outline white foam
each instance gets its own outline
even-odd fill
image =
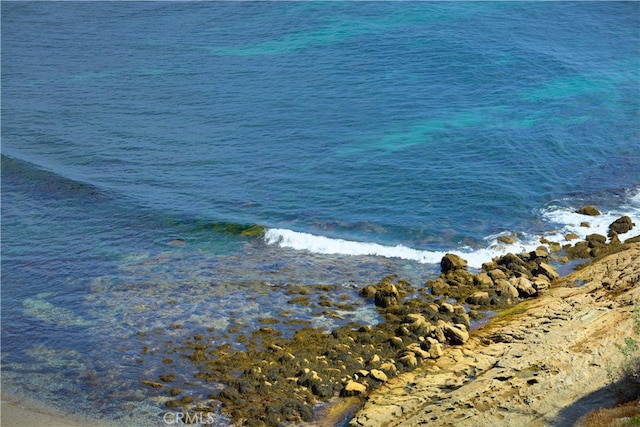
[[[557,232],[544,237],[560,242],[565,242],[565,236],[569,233],[575,233],[580,239],[584,239],[587,235],[595,233],[604,235],[608,234],[610,224],[622,216],[629,216],[636,225],[629,231],[618,236],[622,241],[640,235],[640,190],[629,198],[627,203],[613,210],[603,212],[597,216],[588,216],[576,213],[576,207],[571,208],[555,206],[551,206],[542,211],[542,215],[546,222],[557,225]],[[588,226],[583,225],[586,222]]]
[[[337,238],[332,238],[284,229],[268,229],[265,233],[265,241],[270,244],[276,244],[283,247],[323,254],[334,254],[360,256],[369,255],[379,256],[393,258],[401,258],[426,263],[438,263],[445,252],[436,252],[413,249],[402,245],[390,246],[382,245],[377,243],[350,241]]]
[[[606,235],[610,224],[624,214],[631,217],[636,226],[628,232],[619,236],[621,240],[640,235],[640,189],[629,197],[624,205],[615,210],[604,212],[598,216],[586,216],[575,212],[578,207],[567,207],[551,206],[541,211],[542,219],[549,224],[549,232],[539,235],[519,233],[517,242],[508,245],[497,241],[503,233],[485,237],[486,247],[482,248],[461,247],[450,251],[435,251],[415,249],[402,245],[390,246],[372,242],[360,242],[322,236],[280,228],[266,229],[264,239],[269,244],[313,253],[354,256],[375,256],[405,259],[427,264],[439,264],[442,258],[447,252],[456,254],[467,260],[469,267],[479,269],[483,263],[510,252],[515,253],[529,252],[540,246],[541,238],[564,244],[567,233],[576,233],[582,240],[589,234],[596,233]],[[581,225],[585,221],[589,222],[589,228]]]
[[[332,238],[284,229],[275,228],[266,230],[264,238],[268,244],[277,245],[281,247],[321,254],[357,256],[377,256],[389,258],[397,258],[415,261],[427,264],[439,264],[442,258],[447,252],[443,251],[434,251],[414,249],[403,245],[389,246],[376,243],[352,241],[336,238]],[[471,268],[480,268],[484,262],[490,261],[494,257],[510,252],[519,252],[532,250],[540,244],[532,242],[527,243],[519,242],[512,245],[504,245],[492,244],[488,248],[474,249],[466,247],[459,250],[448,251],[464,258]]]

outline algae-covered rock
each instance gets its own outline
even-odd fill
[[[501,279],[505,280],[507,279],[507,275],[504,271],[497,268],[495,268],[488,271],[488,274],[494,282]]]
[[[633,222],[629,216],[624,216],[617,219],[612,223],[610,224],[609,229],[609,236],[613,233],[619,234],[623,234],[631,230],[635,224]]]
[[[400,363],[409,369],[413,369],[417,367],[418,365],[418,360],[414,352],[408,351],[403,354],[398,360],[399,364]]]
[[[399,293],[397,287],[392,283],[387,281],[383,281],[378,287],[375,294],[375,305],[384,308],[394,306],[398,304]]]
[[[600,234],[594,233],[595,234],[590,234],[586,236],[586,240],[590,248],[593,248],[605,245],[606,243],[606,237]]]
[[[593,206],[589,205],[586,205],[575,211],[575,212],[583,215],[592,216],[597,216],[601,215],[601,213],[598,209]]]
[[[625,244],[629,244],[636,243],[640,242],[640,236],[634,236],[636,237],[629,238],[624,241]]]
[[[450,286],[442,280],[440,279],[436,279],[438,280],[432,280],[427,282],[427,288],[428,286],[432,295],[444,295],[448,294]]]
[[[565,235],[565,240],[569,241],[574,240],[576,240],[580,238],[578,234],[574,233],[569,233]]]
[[[147,380],[142,380],[141,382],[142,384],[152,388],[161,388],[165,386],[161,383]]]
[[[486,305],[490,304],[490,297],[488,292],[482,291],[478,291],[468,297],[467,296],[466,302],[470,304],[479,305]]]
[[[530,274],[526,266],[526,262],[520,257],[512,253],[508,253],[498,259],[497,264],[502,266],[508,270],[514,272],[518,272],[524,274]]]
[[[497,241],[501,243],[508,244],[513,244],[517,242],[518,240],[516,236],[512,234],[508,235],[502,235],[497,238]]]
[[[395,364],[391,362],[385,362],[380,365],[380,369],[389,375],[395,375],[397,372],[397,368]]]
[[[453,305],[450,304],[446,302],[442,302],[440,306],[438,311],[442,313],[453,313],[454,309]]]
[[[588,242],[584,241],[577,241],[574,246],[566,247],[566,251],[570,259],[581,258],[589,258],[591,255],[591,249]]]
[[[361,288],[360,292],[360,295],[366,298],[373,298],[377,292],[377,288],[372,285],[368,285]]]
[[[450,271],[461,270],[466,269],[467,265],[467,261],[455,254],[448,253],[441,259],[441,272],[446,273]]]

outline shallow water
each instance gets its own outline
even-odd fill
[[[474,269],[497,254],[535,249],[541,237],[563,242],[566,232],[606,234],[609,223],[624,214],[640,224],[640,8],[638,3],[189,3],[59,3],[10,2],[2,5],[2,376],[4,389],[37,397],[67,410],[124,420],[129,424],[158,425],[165,408],[140,381],[157,376],[167,338],[179,341],[202,330],[217,330],[222,344],[261,324],[261,319],[279,319],[274,327],[287,334],[304,324],[328,330],[351,321],[376,323],[379,315],[356,295],[359,288],[395,273],[419,287],[439,273],[438,263],[445,252],[460,253]],[[574,211],[586,203],[597,205],[604,215],[585,219]],[[291,303],[298,285],[314,289],[306,302]],[[515,233],[519,240],[511,246],[497,243],[498,236]],[[178,363],[177,370],[188,382],[193,367]],[[320,306],[322,296],[333,298],[333,307]],[[640,234],[637,226],[623,238]]]

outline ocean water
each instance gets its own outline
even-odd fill
[[[2,387],[19,395],[38,398],[67,410],[145,425],[162,425],[163,405],[139,380],[154,377],[159,359],[141,356],[142,335],[161,329],[178,340],[205,328],[221,330],[238,323],[249,330],[259,319],[283,313],[327,329],[352,320],[375,323],[378,314],[366,305],[334,317],[281,302],[289,285],[336,284],[336,294],[357,301],[357,289],[394,272],[418,285],[437,275],[440,258],[447,252],[461,253],[475,268],[499,253],[537,247],[542,236],[562,242],[564,233],[604,233],[615,218],[629,214],[638,225],[625,237],[640,234],[640,2],[449,2],[427,3],[258,2],[138,3],[94,2],[4,2],[2,10]],[[585,228],[575,209],[593,203],[604,213]],[[508,246],[496,244],[501,234],[516,234],[518,243]],[[187,364],[176,369],[186,378],[193,374]],[[264,227],[264,235],[252,233],[253,226]]]

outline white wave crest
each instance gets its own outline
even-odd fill
[[[498,241],[498,237],[504,233],[485,237],[487,244],[484,248],[461,247],[447,252],[415,249],[402,245],[391,246],[370,242],[351,241],[338,238],[332,238],[280,228],[267,229],[263,239],[269,244],[312,253],[354,256],[375,256],[404,259],[426,264],[439,264],[445,253],[453,253],[466,259],[470,268],[480,269],[482,264],[509,252],[516,253],[529,252],[540,246],[542,238],[563,244],[568,243],[565,236],[570,233],[576,233],[581,240],[593,233],[607,235],[610,223],[624,215],[628,215],[636,225],[632,230],[619,236],[621,240],[640,235],[640,190],[628,197],[627,202],[615,210],[604,212],[598,216],[586,216],[575,212],[577,208],[551,206],[541,211],[542,218],[549,226],[550,231],[541,235],[518,233],[518,241],[512,244],[505,244]],[[583,222],[588,222],[589,226],[585,227]]]
[[[389,258],[399,258],[427,264],[439,264],[442,258],[447,252],[443,251],[434,251],[414,249],[403,245],[389,246],[376,243],[352,241],[336,238],[332,238],[284,229],[275,228],[266,230],[264,238],[268,244],[277,245],[281,247],[321,254],[360,256],[377,256]],[[463,257],[471,268],[480,268],[484,262],[490,261],[494,257],[513,251],[519,252],[531,250],[538,245],[532,243],[528,244],[521,243],[510,245],[494,245],[490,247],[478,249],[466,248],[449,252]]]

